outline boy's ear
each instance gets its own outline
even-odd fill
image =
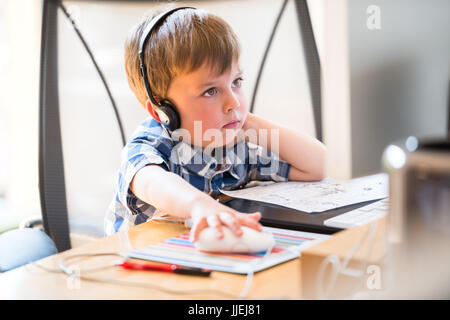
[[[161,121],[157,113],[153,107],[151,101],[148,99],[147,98],[145,105],[146,109],[153,118],[160,123],[161,123]]]

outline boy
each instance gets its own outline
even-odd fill
[[[125,66],[130,86],[140,102],[151,115],[137,128],[124,150],[115,195],[105,219],[106,235],[115,232],[129,224],[136,225],[155,217],[160,212],[167,213],[173,218],[192,219],[192,240],[196,241],[201,230],[209,226],[215,229],[218,237],[223,237],[222,227],[227,227],[238,236],[242,235],[241,225],[261,231],[260,213],[240,213],[214,200],[219,194],[220,189],[231,190],[244,187],[251,180],[296,181],[308,181],[319,180],[324,177],[325,147],[317,140],[293,130],[272,123],[248,112],[248,104],[242,89],[243,74],[239,63],[240,47],[238,39],[227,23],[220,18],[204,11],[191,8],[183,8],[169,13],[158,21],[153,28],[149,27],[153,19],[146,19],[131,30],[125,45]],[[165,124],[164,101],[169,101],[179,115],[178,129],[168,129]],[[145,41],[141,40],[148,30],[152,30]],[[141,74],[141,60],[146,69]],[[148,88],[145,84],[144,74],[148,79]],[[142,56],[138,54],[142,46]]]

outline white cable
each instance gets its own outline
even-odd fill
[[[95,253],[91,254],[79,254],[73,255],[60,259],[59,264],[59,269],[52,269],[41,265],[35,262],[29,264],[39,268],[47,272],[58,273],[63,273],[69,276],[76,276],[79,280],[90,281],[100,283],[105,283],[125,286],[142,287],[140,288],[155,290],[175,295],[218,295],[223,296],[229,299],[236,299],[236,295],[226,292],[218,290],[201,289],[185,290],[176,290],[153,284],[132,282],[133,281],[126,281],[114,279],[102,279],[91,277],[82,276],[69,268],[66,264],[68,261],[77,258],[103,256],[119,256],[125,258],[125,256],[119,253]],[[113,265],[93,268],[83,271],[83,274],[100,270],[106,268],[115,266]],[[31,270],[25,268],[29,271]]]
[[[65,273],[70,276],[74,276],[74,271],[65,265],[67,261],[77,258],[95,257],[102,256],[118,256],[123,258],[124,256],[118,253],[113,252],[111,253],[101,253],[83,254],[79,254],[73,255],[63,258],[59,260],[59,268]],[[109,265],[105,267],[105,266],[93,268],[87,270],[83,270],[83,273],[87,273],[96,271],[101,270],[108,267],[111,267],[111,265]]]
[[[251,285],[253,281],[254,274],[254,270],[259,266],[262,265],[265,260],[271,253],[274,247],[274,245],[273,245],[267,249],[265,253],[261,258],[253,260],[249,263],[248,268],[249,271],[247,273],[246,281],[243,288],[240,293],[238,299],[245,299],[250,289]]]
[[[182,295],[187,294],[192,294],[196,292],[200,293],[204,292],[215,293],[225,296],[231,297],[232,295],[221,291],[199,290],[190,291],[189,293],[173,290],[153,285],[142,285],[126,281],[122,281],[113,279],[98,279],[86,277],[78,275],[66,265],[68,261],[78,258],[87,258],[101,256],[118,256],[127,259],[127,256],[123,254],[114,252],[108,253],[77,254],[68,256],[59,260],[59,270],[50,269],[35,263],[34,265],[48,272],[61,272],[66,274],[69,276],[77,276],[80,280],[95,281],[93,282],[112,283],[122,285],[140,286],[141,287],[151,288],[165,292]],[[261,258],[253,260],[249,263],[247,275],[245,284],[238,297],[238,299],[245,299],[252,285],[254,274],[254,270],[259,266],[263,264],[272,251],[275,245],[273,245],[267,249],[265,253]],[[83,270],[83,274],[96,271],[111,267],[111,265],[106,266],[97,267],[86,270]],[[287,248],[288,250],[293,248]]]
[[[246,281],[243,288],[240,293],[238,297],[239,300],[244,300],[247,295],[250,289],[251,285],[253,281],[254,272],[252,267],[250,266],[249,265],[249,270],[246,277]]]

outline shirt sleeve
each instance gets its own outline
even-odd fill
[[[276,153],[269,150],[258,145],[248,143],[249,176],[249,181],[257,180],[258,181],[268,181],[283,182],[288,181],[288,177],[291,165],[287,162],[281,159]]]
[[[123,151],[122,156],[122,163],[119,170],[117,193],[118,200],[124,205],[129,208],[132,214],[139,214],[146,210],[147,204],[137,198],[130,190],[130,185],[133,178],[138,171],[147,165],[154,164],[159,166],[166,170],[169,170],[169,162],[165,155],[164,155],[158,150],[156,146],[148,141],[142,140],[132,140]]]

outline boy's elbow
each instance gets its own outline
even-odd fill
[[[315,178],[318,180],[321,180],[325,178],[326,176],[326,166],[327,150],[326,146],[323,144],[321,144],[320,153],[318,164],[318,167],[316,173],[315,172],[316,176]]]
[[[288,180],[295,181],[320,181],[326,177],[326,152],[327,154],[326,147],[322,144],[320,144],[318,150],[315,154],[315,160],[313,164],[312,162],[307,170],[302,170],[292,166],[290,171]]]
[[[326,177],[324,169],[321,169],[315,172],[311,172],[307,174],[308,176],[308,181],[319,181],[325,178]]]
[[[319,181],[325,178],[325,176],[326,176],[324,172],[317,172],[319,173],[311,174],[311,180],[309,181]]]
[[[320,143],[319,146],[316,158],[316,165],[312,173],[311,174],[315,182],[316,181],[321,180],[325,178],[326,176],[326,164],[327,150],[326,146],[322,143]]]
[[[308,172],[302,171],[292,166],[291,167],[289,173],[288,180],[291,181],[317,181],[321,180],[325,178],[325,173],[321,171],[314,172],[316,171]]]

